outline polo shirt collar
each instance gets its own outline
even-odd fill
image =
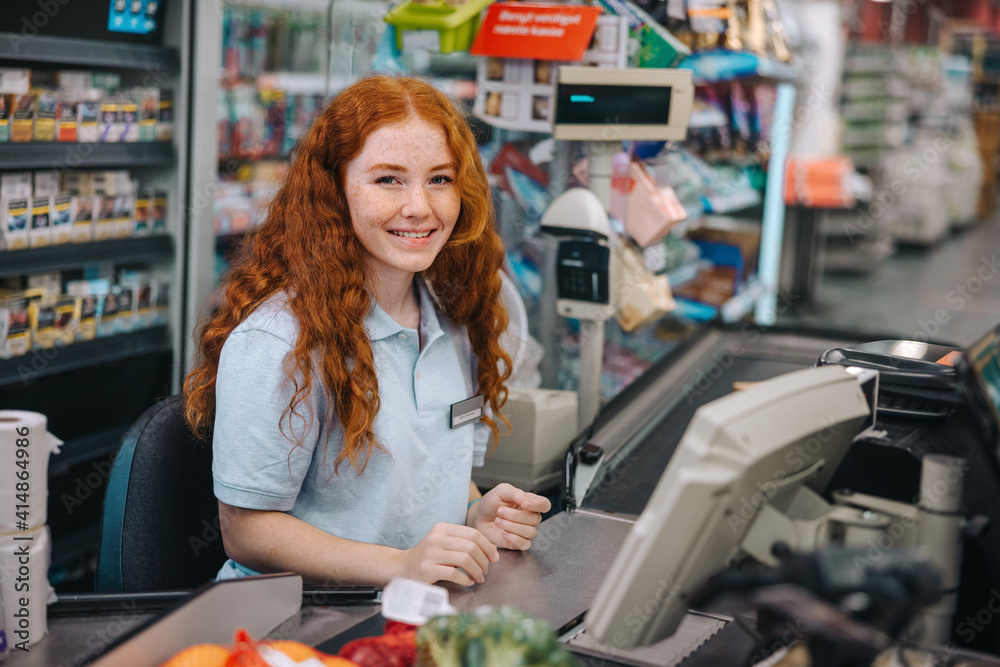
[[[443,334],[435,303],[424,280],[418,273],[415,277],[418,289],[420,301],[420,323],[422,336],[429,341]],[[372,306],[365,318],[365,327],[372,341],[384,339],[398,334],[406,330],[382,309],[380,305],[372,297]]]

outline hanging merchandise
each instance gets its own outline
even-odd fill
[[[677,307],[672,298],[668,277],[662,275],[654,275],[647,271],[642,258],[636,250],[623,243],[613,249],[618,256],[622,272],[622,279],[619,284],[617,319],[623,330],[628,332],[662,317]]]
[[[385,22],[396,27],[397,48],[403,51],[425,51],[433,53],[449,53],[468,50],[479,26],[480,14],[492,0],[409,0],[392,9],[384,18]]]
[[[629,163],[627,155],[616,156],[612,185],[610,214],[623,222],[630,237],[641,247],[646,247],[663,240],[673,226],[686,218],[686,212],[671,186],[658,186],[641,163],[633,161]]]

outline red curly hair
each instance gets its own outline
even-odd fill
[[[371,276],[367,274],[364,248],[354,232],[344,189],[347,164],[361,152],[369,135],[381,127],[403,121],[414,115],[442,127],[458,166],[456,185],[461,195],[461,211],[450,237],[424,276],[446,317],[466,327],[478,364],[478,388],[493,411],[510,427],[499,411],[508,394],[504,383],[511,374],[511,359],[498,342],[509,320],[500,299],[503,244],[497,231],[489,186],[470,127],[442,92],[420,79],[367,76],[342,91],[331,101],[296,147],[287,177],[271,203],[265,221],[248,237],[243,258],[225,277],[222,307],[202,325],[195,366],[185,379],[186,419],[194,432],[206,436],[214,420],[216,376],[222,347],[231,332],[269,297],[282,289],[299,324],[299,338],[284,364],[295,391],[281,418],[282,433],[287,419],[291,441],[299,445],[305,436],[294,437],[293,416],[309,429],[315,416],[298,412],[317,378],[333,401],[328,420],[337,415],[344,435],[344,449],[336,456],[335,469],[345,460],[362,473],[374,449],[385,450],[373,434],[373,423],[380,405],[372,348],[363,322],[374,302],[366,288]],[[495,420],[483,417],[496,439],[500,434]]]

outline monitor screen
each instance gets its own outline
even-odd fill
[[[973,378],[973,390],[978,391],[979,397],[989,412],[995,426],[994,435],[1000,430],[1000,337],[997,330],[993,330],[970,347],[966,353],[966,359]]]
[[[672,86],[650,86],[563,84],[558,89],[556,124],[597,125],[609,123],[623,123],[633,125],[665,125],[669,123]]]
[[[649,645],[672,635],[685,614],[690,598],[709,577],[735,560],[752,555],[765,563],[775,539],[800,548],[794,530],[776,537],[768,529],[777,523],[763,522],[764,532],[752,528],[759,513],[807,514],[823,504],[820,496],[855,438],[868,422],[870,408],[858,379],[842,366],[824,366],[785,374],[704,405],[694,415],[644,511],[631,528],[585,619],[586,632],[602,643],[621,649]]]

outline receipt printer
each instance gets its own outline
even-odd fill
[[[473,480],[480,487],[491,487],[502,482],[507,482],[526,491],[534,492],[558,485],[561,479],[563,460],[570,442],[576,434],[578,401],[576,392],[559,390],[510,388],[508,399],[501,412],[511,421],[512,433],[502,437],[494,450],[492,440],[483,468],[473,468]]]

